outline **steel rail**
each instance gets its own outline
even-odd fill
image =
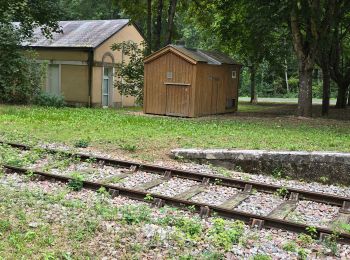
[[[77,157],[84,161],[87,160],[94,160],[97,162],[101,162],[107,165],[128,168],[134,166],[143,171],[153,173],[164,174],[169,171],[171,172],[171,176],[201,182],[205,177],[211,183],[219,183],[219,185],[240,189],[244,189],[246,185],[251,185],[254,190],[269,193],[273,193],[283,188],[287,190],[289,194],[294,193],[298,193],[301,200],[308,200],[316,202],[340,207],[344,205],[344,203],[350,203],[350,197],[338,196],[330,194],[299,189],[286,186],[282,186],[252,181],[247,181],[239,179],[210,174],[193,172],[193,171],[182,170],[166,167],[129,161],[123,160],[119,160],[79,153],[74,153],[60,150],[45,148],[39,148],[51,153],[61,153],[71,157]],[[0,141],[0,143],[24,150],[30,150],[34,148],[23,144],[11,143]]]
[[[247,224],[251,224],[256,222],[261,223],[259,228],[265,227],[268,228],[280,229],[298,233],[307,233],[307,229],[308,225],[293,222],[280,219],[257,215],[225,208],[208,204],[202,203],[151,193],[146,191],[130,189],[109,184],[87,181],[83,181],[83,187],[88,189],[95,190],[95,191],[103,187],[111,193],[114,194],[127,197],[132,199],[139,200],[150,203],[153,202],[162,202],[157,205],[163,206],[164,204],[183,208],[190,206],[194,207],[196,211],[202,213],[206,209],[205,217],[215,212],[219,216],[230,219],[240,220]],[[75,179],[70,177],[43,172],[17,167],[6,165],[3,166],[7,172],[14,172],[22,174],[30,174],[44,177],[46,179],[50,179],[66,183]],[[333,234],[332,230],[325,228],[317,227],[316,230],[317,236],[321,238],[327,235]],[[338,237],[338,242],[343,243],[350,244],[350,234],[340,233]],[[147,197],[152,197],[152,201],[145,199]]]

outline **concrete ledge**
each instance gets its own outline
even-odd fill
[[[248,150],[212,149],[176,149],[171,152],[173,157],[194,160],[203,162],[205,161],[217,165],[223,166],[230,169],[235,169],[239,167],[244,171],[253,173],[272,174],[279,172],[285,176],[289,176],[295,179],[302,179],[314,181],[319,181],[321,177],[323,181],[333,182],[350,185],[350,153],[326,152],[285,151]]]

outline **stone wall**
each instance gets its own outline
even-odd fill
[[[214,165],[221,166],[233,170],[241,169],[245,172],[272,175],[283,177],[289,176],[293,179],[312,181],[320,181],[330,183],[336,183],[350,185],[350,153],[316,152],[288,151],[243,150],[213,149],[202,150],[200,149],[176,149],[172,151],[172,156],[176,158],[182,158],[192,160],[199,162],[208,162]]]

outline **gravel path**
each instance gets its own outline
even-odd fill
[[[209,186],[204,189],[206,189],[205,191],[198,194],[191,198],[191,201],[210,204],[215,205],[219,205],[223,203],[225,201],[229,199],[239,191],[239,190],[234,188],[215,185],[214,184],[210,184]]]
[[[297,222],[303,223],[311,226],[328,227],[330,222],[335,218],[339,211],[339,207],[327,205],[325,204],[308,201],[299,201],[296,209],[291,214],[287,216],[287,219],[292,221]]]
[[[264,216],[268,215],[270,212],[283,202],[283,199],[275,195],[257,192],[256,194],[252,195],[245,200],[234,209],[237,210]]]

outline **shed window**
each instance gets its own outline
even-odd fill
[[[236,71],[234,69],[232,72],[232,78],[234,78],[235,80],[236,76]]]
[[[167,79],[172,79],[173,77],[173,73],[171,72],[167,72],[166,76],[167,74]]]

